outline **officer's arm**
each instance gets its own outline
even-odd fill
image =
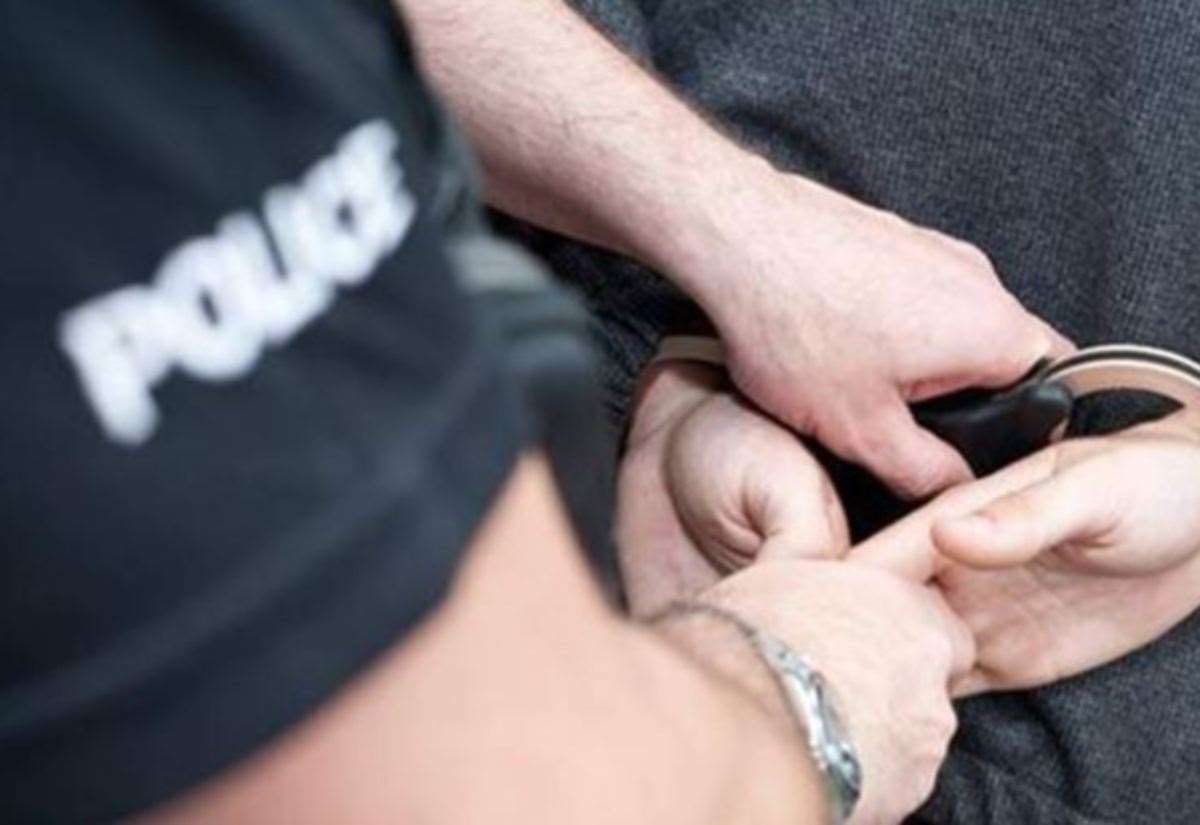
[[[598,33],[561,0],[394,0],[411,26],[426,71],[441,97],[463,124],[485,168],[488,200],[497,208],[551,229],[629,254],[664,271],[695,296],[709,285],[689,282],[690,268],[672,265],[712,220],[711,207],[728,200],[726,190],[747,184],[765,163],[718,132],[656,79]]]
[[[710,675],[650,631],[620,620],[606,605],[581,562],[543,460],[523,460],[480,532],[444,606],[423,626],[316,715],[265,752],[145,819],[155,823],[231,822],[348,823],[398,822],[503,823],[799,823],[824,821],[823,794],[794,732],[766,713],[738,687]]]

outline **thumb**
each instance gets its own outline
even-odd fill
[[[849,529],[844,510],[833,486],[821,467],[793,439],[802,461],[780,462],[779,472],[763,472],[754,476],[747,492],[747,502],[750,518],[759,525],[764,540],[758,554],[765,558],[813,559],[842,557],[849,549]]]
[[[970,514],[937,520],[932,527],[933,540],[939,551],[949,558],[971,567],[986,569],[1020,565],[1062,544],[1095,539],[1107,529],[1096,490],[1088,484],[1087,474],[1070,470],[1048,477],[1020,490],[1003,496]]]
[[[1057,358],[1072,354],[1077,351],[1078,347],[1074,342],[1042,319],[1038,318],[1037,321],[1048,342],[1047,348],[1044,357]]]
[[[923,499],[949,487],[972,479],[972,473],[964,458],[950,445],[917,424],[906,404],[896,395],[870,415],[859,420],[843,419],[835,428],[827,446],[839,455],[868,469],[899,496],[908,499]]]
[[[920,523],[910,518],[893,525],[853,548],[845,558],[850,561],[875,567],[914,583],[925,583],[934,578],[945,565],[945,560],[941,557],[926,531],[923,536],[920,531],[912,529]]]

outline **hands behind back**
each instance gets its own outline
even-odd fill
[[[667,581],[678,596],[715,582],[720,564],[740,565],[764,546],[776,546],[792,558],[829,556],[906,566],[911,577],[934,576],[947,601],[975,633],[979,661],[955,686],[959,694],[1042,685],[1103,665],[1156,639],[1200,606],[1200,433],[1180,415],[1105,437],[1072,440],[1052,446],[989,477],[956,487],[852,550],[846,548],[844,516],[821,469],[784,427],[721,393],[710,383],[688,412],[636,447],[625,467],[626,479],[648,478],[644,468],[654,467],[657,493],[625,501],[621,520],[626,570],[635,607],[652,609]],[[661,405],[678,394],[677,384],[667,381],[645,400]],[[657,542],[639,543],[637,533],[658,531]]]
[[[971,386],[1005,386],[1015,382],[1042,357],[1069,349],[1069,344],[1005,290],[986,255],[976,247],[870,206],[758,160],[744,170],[740,186],[728,188],[686,239],[668,271],[687,272],[692,291],[717,326],[726,344],[732,380],[754,403],[796,431],[814,437],[839,456],[864,466],[906,498],[923,498],[971,476],[958,452],[914,422],[906,404]]]
[[[924,555],[949,603],[971,628],[979,647],[977,666],[955,686],[959,694],[1043,685],[1107,663],[1156,639],[1200,606],[1200,434],[1177,416],[1109,436],[1068,441],[1048,448],[989,477],[951,491],[856,548],[851,555],[861,559]]]
[[[677,598],[685,598],[717,582],[723,573],[751,562],[766,540],[787,545],[790,557],[839,557],[849,549],[845,516],[825,473],[790,431],[747,406],[722,387],[725,379],[718,371],[704,365],[676,362],[655,367],[644,383],[620,472],[617,533],[626,592],[635,615],[652,615]]]
[[[651,382],[641,400],[622,474],[618,527],[632,608],[645,616],[675,599],[701,595],[732,607],[795,644],[846,694],[877,678],[849,714],[856,739],[878,728],[883,738],[866,745],[882,785],[927,760],[949,729],[928,686],[911,688],[918,703],[894,721],[925,733],[906,744],[878,711],[901,694],[901,684],[922,678],[921,662],[892,635],[910,621],[918,638],[937,639],[906,589],[930,579],[938,587],[918,589],[960,618],[975,642],[972,656],[950,631],[951,665],[934,671],[951,674],[956,695],[1047,684],[1113,660],[1155,639],[1200,605],[1200,434],[1177,416],[1102,438],[1079,439],[1054,445],[989,477],[959,486],[854,549],[847,549],[844,514],[820,468],[790,431],[721,391],[719,375],[699,365],[669,365]],[[739,566],[761,555],[764,562],[718,583],[724,565]]]
[[[824,674],[839,696],[864,769],[863,795],[853,821],[862,823],[897,822],[927,797],[955,726],[947,684],[965,674],[973,661],[971,636],[937,593],[920,579],[895,575],[891,558],[854,563],[837,560],[847,549],[846,520],[823,472],[791,432],[719,390],[720,374],[695,364],[671,364],[652,377],[642,397],[621,474],[618,529],[627,592],[635,615],[654,615],[675,600],[692,598],[722,606],[788,642]],[[702,635],[684,640],[698,657],[713,663],[724,659]],[[726,673],[735,683],[753,679],[755,671],[742,660]],[[729,561],[741,566],[750,566],[722,580],[720,566]],[[719,559],[715,566],[697,547]]]

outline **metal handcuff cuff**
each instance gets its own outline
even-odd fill
[[[1013,386],[999,390],[966,390],[911,406],[917,422],[956,448],[979,477],[993,472],[1062,438],[1077,402],[1088,396],[1111,391],[1136,391],[1164,397],[1200,420],[1200,363],[1171,351],[1133,344],[1091,346],[1057,359],[1040,362],[1029,374]],[[663,339],[653,361],[686,360],[725,365],[723,343],[709,336],[668,336]]]
[[[1200,363],[1170,351],[1135,345],[1106,345],[1086,348],[1059,359],[1043,361],[1016,385],[996,391],[966,390],[912,406],[914,419],[959,450],[977,476],[987,475],[1064,437],[1078,399],[1108,391],[1137,391],[1160,396],[1177,404],[1200,422]],[[743,628],[761,658],[773,670],[794,712],[807,730],[809,747],[825,779],[837,820],[843,822],[853,809],[861,788],[861,769],[832,692],[819,673],[787,645],[752,628]],[[652,363],[676,360],[696,361],[722,366],[726,361],[722,342],[710,336],[669,336],[664,338]]]

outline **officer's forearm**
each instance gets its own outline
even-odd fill
[[[730,822],[787,825],[824,822],[827,808],[823,787],[770,676],[740,636],[723,623],[677,623],[660,631],[623,622],[605,605],[589,579],[543,460],[525,460],[477,534],[445,603],[424,626],[305,723],[264,753],[140,821],[140,825],[189,825],[212,822],[366,823],[400,821],[502,825],[555,822],[705,825]]]
[[[481,529],[446,604],[424,634],[409,646],[392,700],[405,741],[393,763],[420,788],[430,804],[412,818],[451,822],[695,823],[815,823],[825,821],[826,794],[770,673],[739,634],[720,622],[676,622],[658,631],[619,620],[588,578],[544,461],[524,461]]]
[[[439,92],[467,129],[485,168],[489,201],[498,208],[542,225],[638,257],[670,275],[692,293],[703,292],[703,285],[687,283],[686,267],[679,266],[732,189],[744,189],[764,164],[722,135],[558,0],[396,0],[414,31],[425,66]]]

